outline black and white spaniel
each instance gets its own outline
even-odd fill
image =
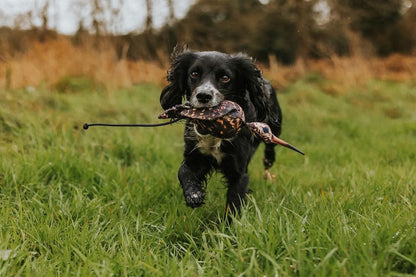
[[[279,136],[281,131],[282,117],[281,110],[274,90],[269,82],[265,80],[251,58],[243,54],[228,54],[212,51],[203,52],[191,51],[187,49],[174,52],[171,65],[167,78],[170,83],[161,91],[160,102],[164,110],[183,102],[184,97],[193,107],[214,107],[224,100],[230,100],[236,102],[243,108],[247,122],[260,121],[267,123],[275,135]],[[184,159],[179,169],[178,176],[187,205],[193,208],[203,205],[205,200],[205,192],[204,188],[208,177],[213,170],[219,170],[225,177],[228,187],[226,205],[226,213],[238,213],[248,191],[249,178],[248,173],[248,165],[260,142],[246,127],[236,136],[230,139],[222,139],[198,133],[193,123],[187,122],[184,133]],[[263,162],[267,171],[273,164],[275,159],[274,144],[266,144]]]

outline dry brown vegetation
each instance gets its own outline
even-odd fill
[[[132,61],[122,57],[120,59],[111,45],[101,45],[98,49],[91,44],[79,46],[73,44],[70,38],[62,36],[45,42],[34,41],[26,51],[18,55],[2,57],[0,61],[0,88],[18,88],[42,85],[53,89],[63,78],[82,76],[103,84],[106,88],[127,87],[137,83],[148,82],[162,85],[166,83],[165,76],[169,65],[167,52],[165,62],[137,61]],[[330,94],[341,94],[346,86],[361,84],[373,78],[396,81],[412,80],[416,78],[416,57],[395,54],[386,58],[367,58],[360,55],[355,55],[351,57],[341,57],[333,56],[327,59],[315,60],[298,60],[294,65],[284,66],[278,63],[273,55],[269,57],[269,65],[259,65],[266,77],[272,81],[274,85],[281,88],[285,87],[295,80],[310,72],[315,72],[333,81],[331,86],[326,88]]]
[[[44,85],[52,87],[64,78],[68,77],[83,76],[101,83],[107,87],[126,87],[136,83],[146,82],[159,83],[163,82],[166,69],[161,65],[157,63],[140,61],[130,61],[124,58],[118,58],[114,50],[111,46],[101,45],[97,51],[93,46],[89,45],[76,46],[71,42],[70,38],[64,37],[54,40],[50,40],[44,43],[36,41],[32,43],[30,48],[25,52],[14,57],[5,58],[3,62],[0,62],[0,87],[19,88],[29,86],[35,86]]]
[[[361,85],[372,79],[388,80],[397,82],[413,80],[416,79],[416,57],[412,56],[406,56],[398,54],[394,54],[386,58],[375,58],[377,57],[367,58],[362,56],[342,57],[333,56],[328,59],[314,60],[306,60],[308,61],[298,60],[293,66],[283,66],[278,64],[274,58],[270,58],[270,62],[268,67],[263,67],[263,74],[275,84],[279,87],[285,87],[292,82],[308,73],[314,72],[321,75],[332,82],[326,84],[322,89],[329,93],[334,95],[341,94],[349,87],[357,85]]]

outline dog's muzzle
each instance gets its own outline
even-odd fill
[[[192,106],[197,108],[206,107],[213,107],[221,103],[224,99],[224,97],[218,90],[211,82],[207,82],[197,87],[192,94],[190,101],[190,102]]]

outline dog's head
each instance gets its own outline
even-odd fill
[[[263,90],[263,80],[260,71],[249,57],[242,54],[230,55],[214,51],[200,52],[185,50],[173,56],[170,70],[168,72],[168,78],[169,84],[163,89],[160,99],[161,104],[164,109],[170,108],[174,105],[182,103],[182,99],[185,98],[195,107],[212,107],[217,105],[224,100],[230,100],[236,102],[243,107],[244,111],[253,114],[256,120],[263,120],[266,114],[266,97]]]

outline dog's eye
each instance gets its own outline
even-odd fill
[[[224,83],[228,83],[230,81],[230,77],[227,75],[223,75],[220,79],[221,82]]]
[[[199,73],[197,71],[193,71],[192,73],[191,71],[190,77],[193,79],[195,79],[199,77]]]

